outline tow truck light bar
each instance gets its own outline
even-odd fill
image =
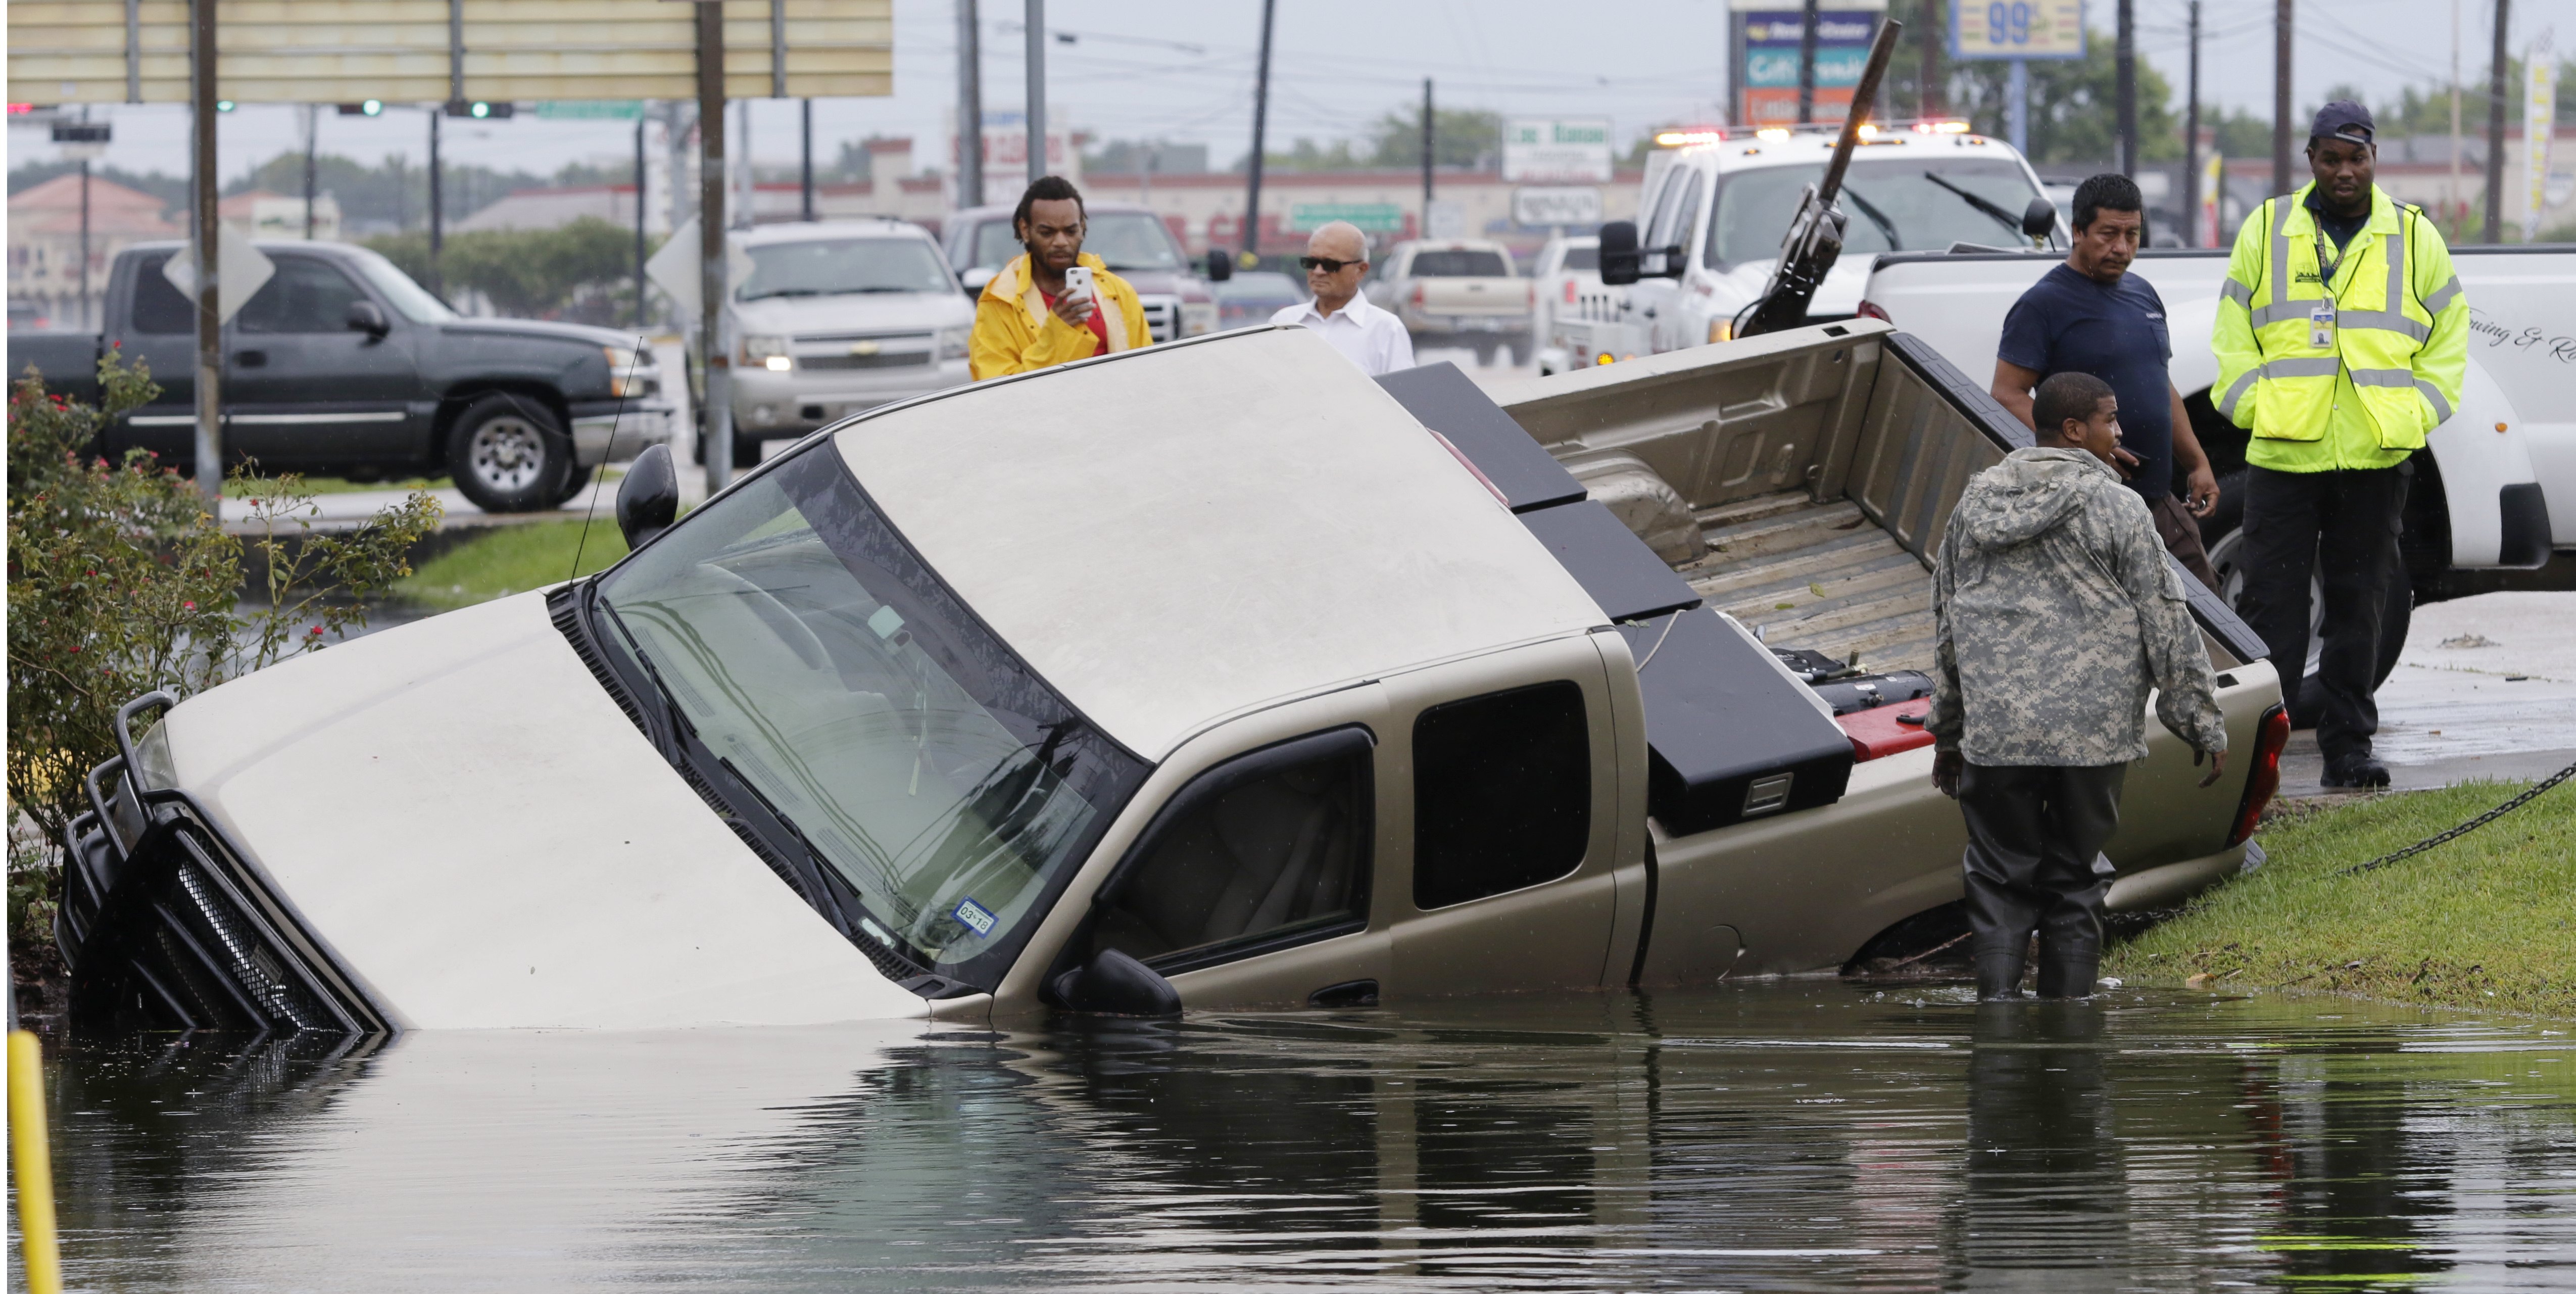
[[[1678,148],[1723,142],[1727,136],[1723,127],[1693,127],[1662,131],[1655,135],[1654,142],[1658,147]]]

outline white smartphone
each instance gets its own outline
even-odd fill
[[[1093,271],[1089,266],[1077,265],[1065,270],[1066,293],[1096,300],[1096,290]]]

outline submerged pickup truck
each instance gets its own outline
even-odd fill
[[[531,320],[464,318],[376,252],[342,243],[260,242],[275,271],[224,328],[222,392],[227,459],[254,460],[261,469],[379,480],[443,473],[486,512],[552,508],[577,493],[605,462],[625,461],[667,437],[670,413],[650,351],[636,352],[633,335],[602,328]],[[13,332],[7,343],[12,382],[33,367],[51,390],[94,400],[98,362],[110,350],[147,367],[161,394],[111,427],[99,451],[114,458],[139,447],[185,469],[194,457],[195,307],[163,272],[183,244],[146,242],[121,251],[110,268],[103,333]]]
[[[124,752],[90,774],[95,810],[74,823],[58,932],[81,1025],[344,1030],[789,1024],[894,1016],[997,1021],[1055,1008],[1119,1013],[1686,982],[1840,969],[1960,897],[1960,816],[1930,785],[1923,677],[1932,639],[1927,564],[1964,482],[2027,435],[1925,344],[1857,320],[1535,381],[1490,399],[1448,364],[1368,379],[1303,329],[1239,330],[944,392],[851,419],[800,442],[678,521],[667,451],[647,451],[621,488],[618,519],[636,550],[607,573],[380,632],[171,703],[156,693],[126,707]],[[2194,597],[2239,763],[2204,790],[2184,745],[2160,729],[2129,778],[2112,905],[2164,903],[2241,868],[2287,732],[2275,678],[2243,624],[2205,590]],[[1115,411],[1116,435],[1066,435],[1083,410]]]

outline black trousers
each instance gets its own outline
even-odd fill
[[[2377,725],[2375,685],[2389,580],[2406,578],[2398,544],[2412,465],[2382,469],[2293,473],[2249,466],[2239,562],[2246,578],[2238,612],[2263,640],[2287,695],[2297,696],[2309,649],[2312,572],[2323,587],[2322,649],[2317,672],[2324,705],[2313,717],[2320,749],[2329,762],[2368,755]]]
[[[2042,957],[2097,954],[2101,943],[2101,917],[2112,874],[2099,853],[2118,825],[2118,804],[2127,769],[2126,763],[2092,766],[1986,766],[1969,763],[1963,771],[1958,795],[1969,837],[1965,858],[1965,905],[1976,953],[2023,953],[2034,930],[2041,935]]]

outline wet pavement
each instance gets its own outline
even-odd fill
[[[1805,980],[1662,994],[1462,999],[1367,1011],[1194,1016],[1182,1023],[1096,1022],[1009,1033],[913,1026],[653,1034],[423,1033],[379,1045],[163,1041],[59,1051],[53,1064],[55,1155],[69,1285],[123,1290],[840,1289],[2106,1289],[2576,1288],[2576,1027],[2302,998],[2117,993],[2097,1004],[1974,1005],[1959,987]]]
[[[2576,762],[2576,631],[2576,592],[2495,592],[2416,607],[2399,664],[2376,694],[2381,725],[2373,751],[2392,771],[2392,790],[2421,790],[2480,780],[2536,780]],[[2311,731],[2296,732],[2283,760],[2283,796],[2319,796],[2323,762]]]

